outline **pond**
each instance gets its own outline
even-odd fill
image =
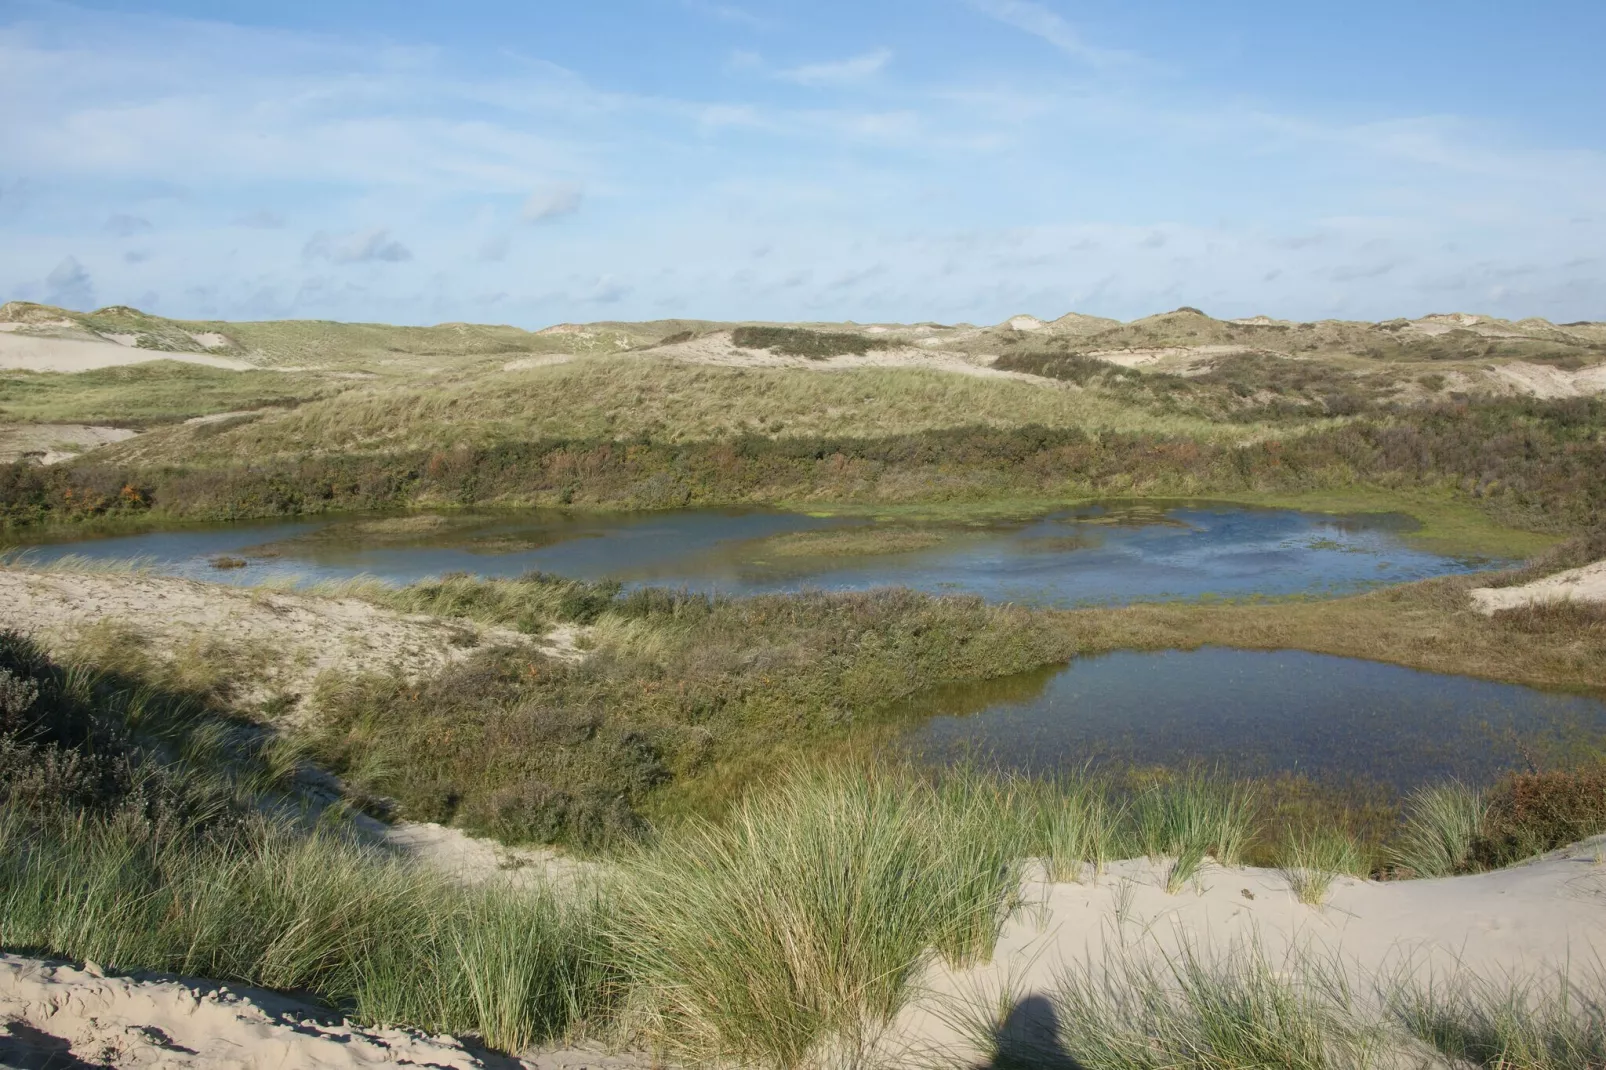
[[[1484,784],[1505,770],[1523,767],[1526,747],[1606,732],[1606,701],[1463,677],[1422,672],[1388,664],[1294,651],[1251,651],[1209,647],[1191,651],[1125,652],[1078,659],[1069,666],[934,691],[901,704],[890,712],[916,723],[900,744],[929,762],[971,761],[1025,772],[1048,773],[1104,762],[1181,766],[1198,763],[1242,775],[1302,773],[1321,780],[1367,779],[1402,790],[1451,777]]]
[[[921,524],[755,510],[719,510],[602,514],[555,510],[328,519],[179,528],[134,535],[72,540],[30,548],[29,557],[43,562],[69,554],[95,559],[139,558],[160,572],[243,584],[290,576],[309,582],[368,575],[404,583],[455,571],[507,577],[538,570],[575,578],[617,580],[633,585],[665,585],[737,595],[813,588],[856,589],[895,585],[933,592],[971,593],[998,602],[1057,607],[1220,596],[1338,594],[1491,565],[1414,548],[1405,538],[1414,524],[1406,517],[1384,514],[1341,516],[1194,502],[1107,502],[1070,508],[1039,517],[971,523]],[[245,562],[241,568],[217,569],[211,563],[222,556]]]

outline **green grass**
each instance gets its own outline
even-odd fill
[[[910,983],[933,948],[956,966],[987,960],[1018,883],[1014,845],[983,817],[997,797],[988,789],[940,792],[896,777],[817,772],[740,805],[724,823],[684,828],[624,871],[617,935],[624,971],[635,981],[644,1028],[659,1044],[696,1063],[727,1059],[751,1066],[791,1068],[834,1052],[847,1060],[866,1051],[910,996]]]
[[[70,374],[0,371],[0,421],[82,423],[141,428],[176,423],[192,417],[225,412],[289,407],[333,394],[349,386],[314,374],[227,370],[172,361],[155,361],[143,364],[107,368]],[[216,425],[202,425],[191,432],[203,436],[217,433]]]
[[[603,905],[594,893],[561,896],[547,890],[467,890],[329,834],[306,834],[262,824],[216,842],[154,836],[131,820],[68,818],[39,822],[0,806],[0,945],[91,961],[119,970],[157,970],[312,993],[368,1022],[480,1035],[493,1046],[513,1051],[560,1035],[601,1004],[606,981],[598,921]]]
[[[1407,816],[1401,832],[1390,851],[1389,858],[1394,866],[1418,877],[1430,878],[1453,875],[1468,865],[1487,810],[1483,793],[1459,782],[1421,788],[1407,802]]]
[[[998,1070],[1056,1068],[1094,1070],[1362,1070],[1372,1067],[1453,1065],[1505,1070],[1596,1070],[1606,1063],[1606,1022],[1600,977],[1585,986],[1573,982],[1497,981],[1468,974],[1393,983],[1380,978],[1378,993],[1354,991],[1339,965],[1296,954],[1289,961],[1273,962],[1254,944],[1212,957],[1189,945],[1168,954],[1146,945],[1110,951],[1102,962],[1064,970],[1049,994],[994,1007],[968,1006],[953,1016]]]
[[[1255,947],[1215,960],[1191,947],[1169,956],[1145,956],[1135,949],[1116,953],[1101,966],[1063,972],[1034,1028],[972,1018],[971,1032],[990,1050],[997,1070],[1075,1066],[1090,1070],[1257,1070],[1274,1067],[1290,1070],[1358,1070],[1373,1064],[1372,1039],[1348,1016],[1344,996],[1322,971],[1309,966],[1293,975],[1270,964]]]
[[[414,385],[360,388],[213,435],[197,436],[192,428],[141,445],[147,456],[189,463],[227,463],[242,457],[417,450],[446,451],[515,441],[651,438],[677,442],[716,439],[747,433],[789,437],[862,434],[895,435],[962,426],[1018,428],[1030,425],[1189,435],[1205,440],[1241,441],[1256,432],[1188,418],[1164,419],[1101,396],[1009,380],[986,379],[918,369],[858,368],[823,371],[690,365],[644,357],[602,357],[511,372],[465,372]]]
[[[1298,900],[1308,905],[1319,906],[1325,902],[1333,881],[1339,876],[1367,876],[1371,869],[1365,849],[1348,830],[1340,827],[1307,827],[1293,829],[1283,845],[1281,868]]]
[[[1598,976],[1592,985],[1577,985],[1564,974],[1556,983],[1538,984],[1531,980],[1496,983],[1486,978],[1460,977],[1434,983],[1412,983],[1401,986],[1390,999],[1396,1017],[1410,1033],[1435,1048],[1456,1065],[1505,1070],[1595,1070],[1606,1065],[1606,1003],[1600,999],[1605,987]]]
[[[945,544],[966,533],[961,531],[926,528],[902,528],[873,525],[868,527],[796,532],[773,536],[751,543],[744,549],[747,554],[756,559],[775,558],[869,556],[915,552]]]

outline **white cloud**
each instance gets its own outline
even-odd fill
[[[1095,67],[1106,67],[1131,63],[1139,59],[1135,53],[1098,47],[1088,44],[1069,22],[1045,5],[1027,0],[969,0],[973,8],[995,19],[1039,38],[1071,57]]]
[[[574,184],[558,184],[537,189],[526,201],[521,212],[521,217],[525,223],[544,223],[577,213],[580,209],[583,201],[583,190]]]
[[[370,262],[400,262],[412,260],[412,253],[405,245],[391,238],[387,228],[380,227],[342,235],[333,235],[319,231],[304,246],[304,257],[322,259],[339,264]]]
[[[890,49],[882,48],[865,54],[841,60],[808,64],[779,71],[776,76],[780,79],[811,87],[838,86],[862,82],[880,73],[892,59],[894,53]]]

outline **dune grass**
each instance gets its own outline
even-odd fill
[[[732,1059],[744,1065],[790,1068],[821,1057],[827,1047],[849,1055],[866,1051],[909,997],[909,984],[933,949],[956,966],[987,960],[1018,883],[1016,846],[989,813],[990,791],[934,791],[911,780],[836,772],[797,778],[774,792],[740,805],[724,823],[683,829],[625,869],[617,935],[623,970],[633,979],[645,1030],[661,1044],[692,1061]]]
[[[1396,1066],[1466,1066],[1503,1070],[1596,1070],[1606,1063],[1606,1015],[1601,978],[1580,985],[1568,979],[1497,981],[1468,974],[1395,982],[1379,977],[1358,991],[1337,962],[1318,961],[1296,951],[1287,961],[1272,962],[1255,944],[1209,954],[1188,944],[1173,953],[1144,945],[1110,951],[1104,960],[1064,970],[1048,995],[996,1007],[966,1006],[954,1018],[989,1059],[990,1070],[1264,1070],[1360,1070]]]
[[[1598,974],[1590,984],[1578,984],[1565,974],[1550,983],[1540,983],[1531,978],[1499,982],[1486,978],[1460,976],[1444,980],[1401,984],[1388,998],[1395,1017],[1408,1031],[1458,1065],[1503,1070],[1595,1070],[1606,1065],[1606,987]]]
[[[1460,782],[1425,787],[1414,792],[1407,805],[1407,816],[1400,833],[1389,851],[1390,861],[1398,868],[1419,877],[1429,878],[1449,876],[1463,869],[1469,862],[1487,811],[1483,793]]]
[[[1367,877],[1371,869],[1366,851],[1349,831],[1340,827],[1306,826],[1293,829],[1284,842],[1280,866],[1296,897],[1306,905],[1319,906],[1325,902],[1333,881],[1339,876]]]
[[[42,823],[0,807],[0,943],[10,949],[62,955],[122,970],[156,970],[312,993],[372,1024],[402,1023],[429,1030],[481,1035],[491,1045],[513,1051],[562,1034],[601,1003],[607,980],[597,919],[602,903],[592,894],[558,895],[548,890],[466,889],[330,834],[306,834],[260,822],[220,840],[154,835],[131,819],[63,818]]]

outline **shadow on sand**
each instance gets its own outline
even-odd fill
[[[1057,1015],[1050,1000],[1040,995],[1032,995],[1018,1001],[992,1036],[994,1057],[976,1070],[1083,1070],[1082,1066],[1065,1051],[1060,1041]]]

